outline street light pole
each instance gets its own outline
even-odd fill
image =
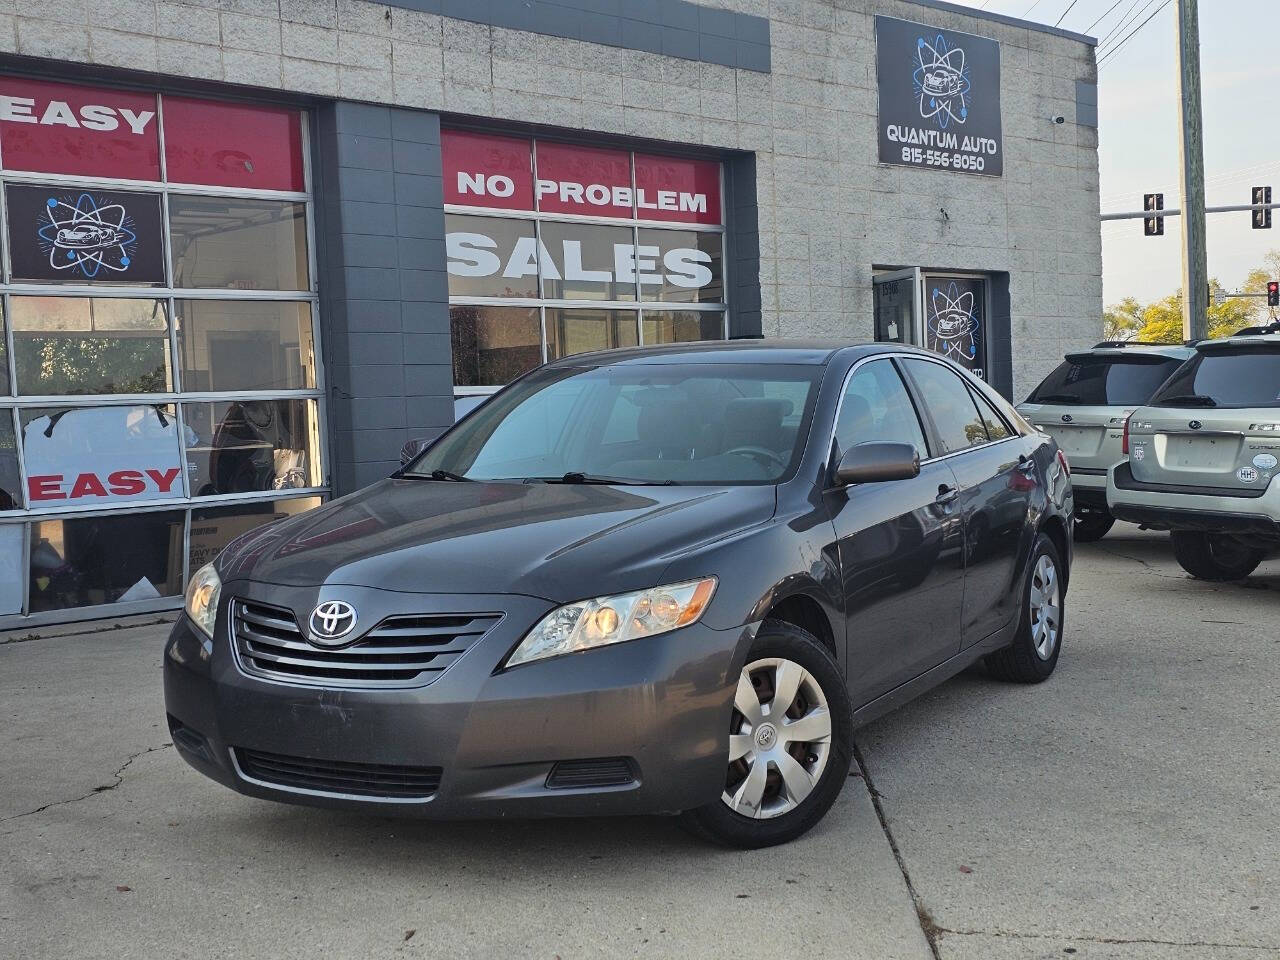
[[[1180,182],[1182,256],[1182,301],[1184,336],[1189,340],[1207,338],[1209,297],[1207,269],[1200,61],[1198,18],[1198,0],[1177,0],[1175,5],[1180,93],[1179,110],[1181,124],[1180,139],[1181,178]]]

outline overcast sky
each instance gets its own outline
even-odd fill
[[[1128,11],[1144,11],[1099,48],[1101,203],[1103,211],[1139,210],[1144,192],[1164,192],[1166,206],[1178,207],[1178,129],[1173,0],[1077,0],[1060,25],[1104,40]],[[1271,185],[1280,202],[1280,61],[1274,47],[1280,35],[1279,0],[1200,0],[1207,204],[1247,203],[1252,185]],[[1179,221],[1169,219],[1164,237],[1144,238],[1140,220],[1103,224],[1104,298],[1108,305],[1130,295],[1146,301],[1174,292],[1180,283]],[[1272,231],[1253,231],[1246,212],[1209,215],[1208,254],[1210,274],[1233,290],[1269,249],[1280,248],[1280,209]],[[962,4],[1054,25],[1072,0],[956,0]],[[1155,17],[1110,56],[1106,54],[1155,10]],[[1114,6],[1110,13],[1091,30],[1089,26]]]

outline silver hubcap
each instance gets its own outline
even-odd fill
[[[1032,641],[1038,656],[1043,660],[1049,660],[1057,647],[1061,624],[1061,593],[1055,564],[1048,555],[1041,555],[1037,562],[1032,575],[1029,605]]]
[[[766,658],[749,663],[740,675],[735,695],[725,790],[721,798],[728,807],[743,816],[762,819],[786,814],[804,801],[820,779],[828,759],[831,740],[831,722],[827,700],[815,678],[796,662],[780,658]]]

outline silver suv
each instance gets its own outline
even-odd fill
[[[1193,576],[1209,580],[1231,580],[1248,576],[1267,555],[1280,549],[1280,444],[1280,324],[1265,328],[1250,328],[1228,339],[1198,342],[1193,356],[1128,420],[1125,439],[1129,459],[1113,467],[1107,479],[1107,501],[1114,516],[1156,529],[1171,530],[1176,560]]]
[[[1115,521],[1106,503],[1107,470],[1123,459],[1122,434],[1124,423],[1133,410],[1142,405],[1181,364],[1196,354],[1193,348],[1181,345],[1118,341],[1105,341],[1086,351],[1069,354],[1016,409],[1039,429],[1052,435],[1070,461],[1075,497],[1074,539],[1083,543],[1103,538]]]

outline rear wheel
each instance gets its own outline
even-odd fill
[[[1073,529],[1073,539],[1077,542],[1092,542],[1102,539],[1109,531],[1115,523],[1115,519],[1106,509],[1098,508],[1093,508],[1077,512]]]
[[[683,822],[697,835],[729,846],[756,848],[787,842],[804,834],[824,816],[836,799],[849,772],[852,747],[851,706],[843,676],[832,654],[809,632],[781,621],[766,621],[758,634],[739,677],[732,710],[725,782],[721,797],[703,807],[684,813]]]
[[[999,679],[1024,683],[1038,683],[1047,679],[1053,672],[1059,657],[1065,621],[1063,567],[1057,548],[1048,536],[1039,534],[1030,561],[1030,571],[1023,590],[1022,614],[1012,643],[1007,647],[987,656],[985,662],[990,672]]]
[[[1267,555],[1266,549],[1251,546],[1230,535],[1193,531],[1172,531],[1171,536],[1175,558],[1185,571],[1199,579],[1218,582],[1243,579],[1251,574]]]

